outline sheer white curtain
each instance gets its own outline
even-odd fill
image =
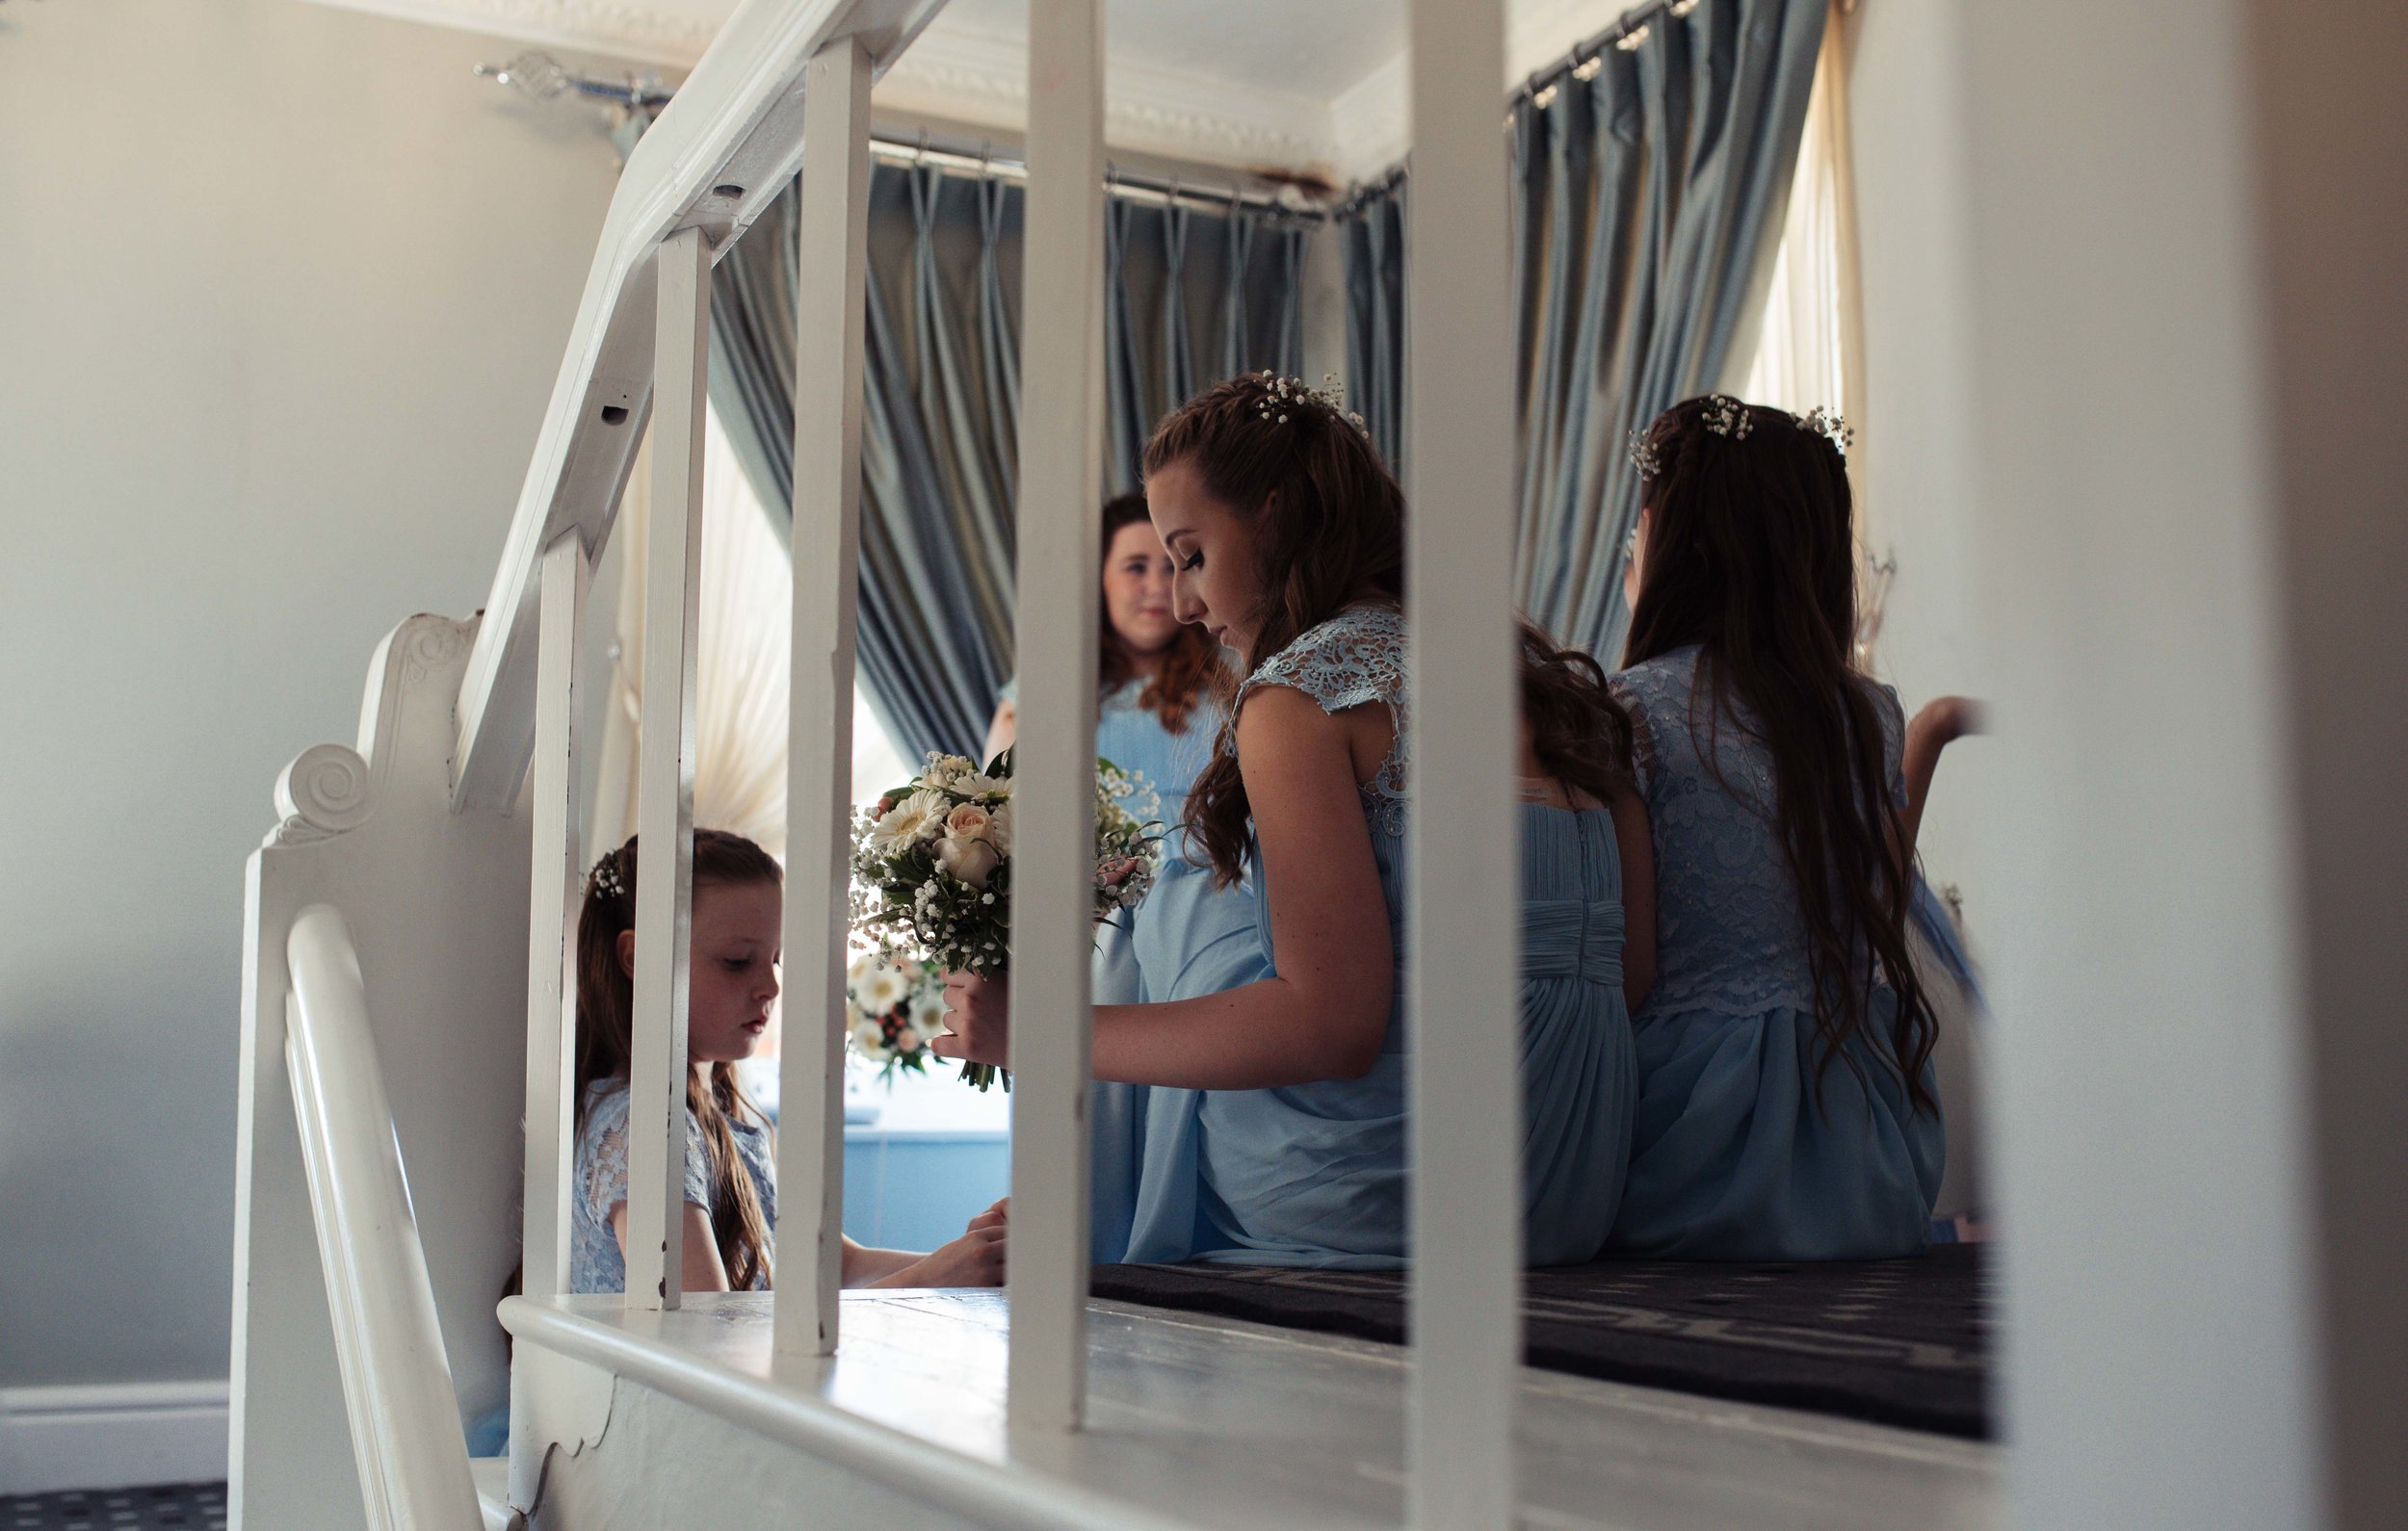
[[[786,826],[787,717],[790,663],[791,576],[788,551],[774,534],[714,413],[706,428],[697,655],[695,825],[744,834],[783,859]],[[641,558],[648,516],[648,443],[633,471],[615,535],[623,551],[609,710],[603,738],[593,842],[596,850],[618,843],[634,825],[636,744],[640,734],[644,582]],[[853,774],[856,800],[901,781],[908,774],[869,710],[856,694]]]
[[[1864,411],[1861,301],[1844,28],[1836,4],[1823,34],[1792,192],[1755,351],[1739,393],[1744,399],[1802,413],[1819,405],[1840,411],[1856,432],[1856,445],[1848,462],[1861,539],[1868,525],[1862,450],[1871,426]],[[1861,602],[1860,649],[1869,652],[1877,632],[1891,567],[1886,558],[1868,555]]]
[[[1861,336],[1854,210],[1843,28],[1836,13],[1826,26],[1817,66],[1794,180],[1755,354],[1740,396],[1801,412],[1819,405],[1838,410],[1861,429]]]

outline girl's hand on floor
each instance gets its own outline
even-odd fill
[[[931,1040],[930,1049],[939,1057],[1000,1067],[1008,1067],[1009,999],[1008,979],[950,971],[945,976],[946,1021],[950,1032]]]
[[[1004,1284],[1006,1270],[1007,1232],[1001,1225],[976,1229],[873,1284],[882,1287],[990,1287]]]

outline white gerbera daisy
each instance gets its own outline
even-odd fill
[[[903,975],[893,967],[882,965],[858,985],[857,991],[862,1008],[868,1015],[881,1017],[890,1014],[908,998],[908,984]]]
[[[891,854],[918,841],[930,838],[939,833],[950,805],[943,793],[924,788],[906,796],[877,820],[872,831],[872,847],[878,855]]]

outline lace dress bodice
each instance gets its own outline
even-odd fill
[[[1610,678],[1611,692],[1631,711],[1636,734],[1636,766],[1655,843],[1658,977],[1643,1013],[1697,1011],[1744,1016],[1782,1007],[1816,1009],[1803,920],[1774,815],[1774,765],[1741,701],[1717,717],[1696,685],[1699,650],[1691,645],[1645,662]],[[1869,681],[1882,727],[1887,796],[1894,806],[1903,806],[1902,711],[1894,688]]]
[[[1405,633],[1402,612],[1385,606],[1355,606],[1307,631],[1263,663],[1240,686],[1232,712],[1258,687],[1279,686],[1300,690],[1329,714],[1374,702],[1389,708],[1395,730],[1393,745],[1371,782],[1359,786],[1367,816],[1376,835],[1402,838],[1410,729],[1408,716]]]
[[[571,1292],[615,1294],[625,1290],[625,1262],[611,1222],[611,1209],[628,1200],[627,1150],[629,1095],[626,1079],[604,1079],[589,1086],[575,1147],[571,1244]],[[730,1126],[740,1158],[752,1180],[773,1243],[776,1219],[776,1202],[772,1154],[767,1129],[740,1117],[731,1117]],[[708,1156],[699,1122],[691,1110],[685,1112],[686,1147],[682,1200],[708,1209],[714,1205]],[[756,1277],[754,1289],[767,1286]]]

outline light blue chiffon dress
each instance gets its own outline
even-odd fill
[[[1392,752],[1362,793],[1398,973],[1381,1053],[1363,1077],[1244,1091],[1149,1090],[1143,1096],[1132,1217],[1123,1258],[1141,1263],[1199,1259],[1246,1264],[1358,1268],[1399,1267],[1406,1259],[1407,1034],[1403,1022],[1404,822],[1409,744],[1403,619],[1389,608],[1356,607],[1308,632],[1257,670],[1239,693],[1277,685],[1299,690],[1331,714],[1373,702],[1387,705],[1398,725]],[[1525,1203],[1528,1257],[1535,1263],[1572,1262],[1596,1255],[1614,1219],[1627,1148],[1634,1073],[1629,1023],[1620,987],[1620,868],[1610,815],[1526,804],[1521,815],[1526,928],[1520,1048],[1525,1078]],[[1152,1002],[1208,995],[1274,975],[1269,901],[1257,860],[1236,890],[1216,890],[1208,869],[1174,861],[1140,910],[1133,944],[1141,1000]]]
[[[1619,1251],[1655,1258],[1744,1260],[1871,1259],[1913,1254],[1924,1246],[1944,1158],[1942,1123],[1935,1108],[1917,1111],[1888,1056],[1895,995],[1876,984],[1867,1026],[1847,1055],[1820,1070],[1806,938],[1786,854],[1772,817],[1774,767],[1744,712],[1714,717],[1697,687],[1698,650],[1692,645],[1629,668],[1611,681],[1638,728],[1638,767],[1655,843],[1658,980],[1634,1023],[1639,1079],[1629,1177],[1611,1244]],[[1902,805],[1902,712],[1892,688],[1875,685],[1891,802]]]

